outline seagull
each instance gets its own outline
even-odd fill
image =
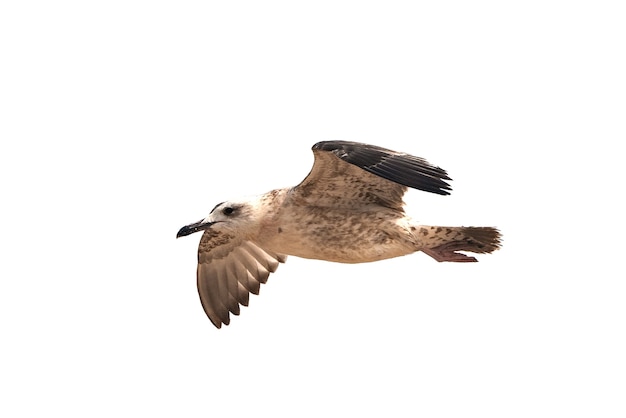
[[[203,220],[182,227],[177,234],[177,238],[203,231],[198,250],[197,285],[201,303],[208,318],[217,328],[230,323],[230,314],[240,315],[240,305],[248,306],[250,293],[259,294],[260,287],[289,255],[305,258],[344,263],[364,263],[397,257],[421,251],[439,262],[477,262],[475,258],[460,252],[491,253],[500,247],[500,232],[494,227],[458,227],[421,225],[406,215],[402,198],[408,187],[441,195],[450,195],[449,178],[445,170],[432,165],[422,158],[372,145],[345,141],[323,141],[313,145],[314,163],[309,175],[298,186],[273,190],[255,197],[228,201],[217,204]]]

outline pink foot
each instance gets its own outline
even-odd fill
[[[471,247],[465,242],[459,241],[457,242],[451,242],[429,249],[422,249],[422,251],[439,262],[477,262],[477,258],[456,252],[470,249]]]

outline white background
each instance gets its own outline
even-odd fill
[[[181,416],[185,417],[322,416],[526,417],[583,416],[622,417],[626,414],[626,279],[622,265],[624,156],[626,102],[625,15],[618,1],[432,2],[124,1],[3,2],[0,8],[0,173],[1,177],[0,406],[1,416]],[[474,264],[439,264],[422,253],[362,266],[289,258],[227,328],[216,330],[203,313],[195,288],[196,235],[175,240],[179,227],[203,218],[218,201],[297,184],[310,170],[314,142],[333,139],[367,142],[420,156],[446,169],[454,180],[452,196],[443,197],[412,191],[407,195],[408,212],[428,225],[497,225],[504,234],[504,248]]]

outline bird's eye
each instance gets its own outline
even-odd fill
[[[227,215],[231,215],[234,211],[235,210],[231,207],[227,207],[222,210],[222,212],[223,214],[229,216]]]

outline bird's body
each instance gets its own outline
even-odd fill
[[[257,294],[261,285],[287,255],[345,263],[371,262],[422,251],[439,261],[477,261],[457,251],[490,253],[499,247],[499,231],[489,227],[449,227],[420,225],[407,216],[403,209],[402,194],[410,187],[440,194],[448,194],[447,173],[420,158],[374,146],[350,142],[334,141],[314,144],[315,162],[311,173],[296,187],[274,190],[259,196],[221,203],[202,221],[183,227],[177,235],[181,237],[204,229],[198,252],[198,288],[205,311],[216,327],[229,323],[229,312],[239,315],[239,304],[248,305],[249,292]]]
[[[248,200],[252,205],[259,228],[253,239],[260,247],[277,254],[286,254],[305,258],[347,263],[357,263],[375,261],[407,254],[416,251],[417,240],[411,232],[408,219],[403,213],[387,208],[331,208],[320,206],[303,206],[298,197],[291,193],[289,188],[272,191],[257,198]],[[367,225],[377,225],[374,230]]]

